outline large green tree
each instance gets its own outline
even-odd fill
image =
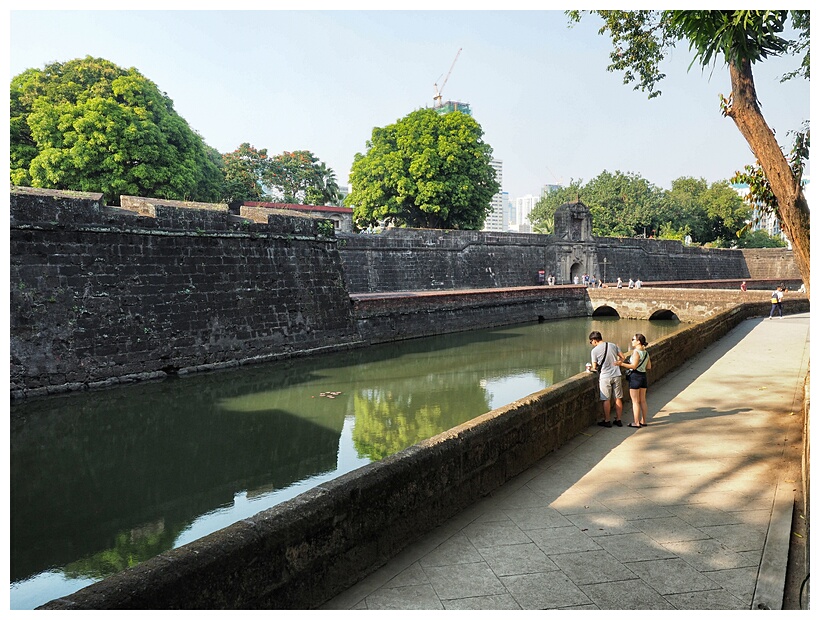
[[[751,209],[726,181],[720,181],[709,185],[704,178],[681,177],[672,181],[672,189],[666,193],[666,201],[673,215],[666,224],[684,234],[688,234],[697,243],[711,243],[718,246],[729,247],[738,244],[738,232],[743,230],[746,222],[751,216]]]
[[[267,199],[262,182],[262,177],[268,162],[267,149],[257,149],[248,143],[242,143],[236,150],[222,155],[222,167],[225,179],[224,199],[232,206],[247,201],[263,201]]]
[[[262,179],[266,186],[274,190],[285,203],[325,205],[339,202],[339,189],[333,172],[311,152],[306,150],[290,151],[271,157],[262,173]]]
[[[579,199],[589,207],[592,218],[593,235],[619,237],[641,235],[651,236],[671,217],[670,210],[664,198],[665,192],[638,174],[618,172],[611,173],[605,170],[586,184],[579,180],[573,180],[569,187],[550,192],[542,196],[531,213],[530,219],[535,229],[552,232],[551,224],[555,211],[561,204]]]
[[[459,111],[440,114],[432,109],[419,109],[383,128],[374,128],[365,154],[356,153],[351,174],[352,191],[345,201],[354,207],[354,217],[359,227],[383,224],[423,228],[480,229],[491,209],[492,196],[500,191],[491,162],[492,148],[482,140],[483,129],[472,117]]]
[[[49,65],[42,70],[30,69],[13,78],[10,87],[10,175],[12,184],[47,188],[102,192],[108,204],[117,204],[121,194],[208,201],[220,199],[224,190],[219,155],[175,112],[172,101],[153,83],[133,68],[123,69],[104,59],[88,57]]]
[[[605,20],[599,32],[610,34],[614,48],[610,56],[609,71],[624,71],[624,83],[635,83],[635,88],[647,92],[650,99],[661,93],[655,87],[666,76],[659,70],[659,63],[677,42],[686,42],[695,55],[693,62],[708,66],[722,59],[728,65],[732,94],[722,100],[722,113],[733,120],[750,147],[776,198],[776,212],[782,228],[792,242],[795,258],[808,290],[810,285],[810,217],[799,170],[790,164],[762,114],[756,91],[752,68],[754,64],[772,56],[790,53],[802,55],[801,65],[789,77],[810,78],[810,24],[809,11],[760,10],[712,11],[600,11],[593,11]],[[789,22],[797,35],[790,40],[781,36]],[[580,20],[581,11],[567,11],[571,20]]]

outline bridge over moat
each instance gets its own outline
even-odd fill
[[[600,288],[590,289],[576,285],[519,287],[446,291],[416,291],[350,294],[354,315],[359,333],[370,343],[376,343],[533,321],[552,320],[585,316],[613,316],[645,320],[677,318],[683,322],[700,322],[743,303],[759,304],[758,314],[767,313],[771,289],[781,283],[756,281],[753,290],[742,292],[739,288],[711,289],[706,282],[703,288],[675,288],[676,283],[666,282],[664,287],[653,286],[637,289]],[[784,302],[786,311],[807,311],[809,303],[805,295],[789,292]]]
[[[630,289],[602,288],[587,290],[592,316],[618,315],[623,318],[651,320],[677,318],[684,322],[696,322],[704,320],[741,303],[752,302],[769,303],[771,295],[770,291],[749,290],[745,292],[738,290],[719,290],[680,288],[652,288]],[[805,300],[805,295],[798,295]]]

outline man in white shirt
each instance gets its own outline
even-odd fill
[[[619,427],[623,426],[621,419],[623,408],[623,390],[621,370],[619,366],[615,365],[616,360],[624,360],[625,356],[621,351],[617,344],[603,341],[600,331],[592,331],[589,335],[589,343],[594,346],[591,352],[592,372],[599,371],[599,383],[600,399],[603,403],[604,420],[598,422],[598,426],[612,427],[613,423],[610,419],[611,399],[614,392],[616,417],[614,424]]]

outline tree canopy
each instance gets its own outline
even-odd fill
[[[725,180],[710,185],[703,179],[684,177],[674,180],[670,191],[663,190],[637,174],[604,171],[585,185],[581,180],[573,180],[569,186],[543,195],[529,216],[535,229],[551,233],[555,210],[562,204],[580,199],[589,207],[592,218],[593,232],[596,236],[617,237],[650,236],[678,239],[682,240],[687,236],[697,243],[728,247],[737,244],[738,234],[751,214],[751,210]]]
[[[233,152],[222,154],[223,170],[225,180],[224,191],[224,197],[227,202],[232,205],[240,204],[246,201],[263,201],[267,198],[262,182],[262,176],[268,161],[266,148],[259,150],[248,143],[243,143]]]
[[[153,83],[133,68],[123,69],[104,59],[88,57],[49,65],[42,70],[30,69],[12,78],[10,89],[10,175],[12,184],[47,188],[102,192],[108,204],[118,204],[120,194],[151,196],[173,199],[211,201],[220,199],[224,188],[220,156],[175,112],[172,101]]]
[[[787,54],[802,55],[799,66],[783,79],[795,77],[810,78],[810,11],[760,10],[709,11],[620,11],[594,10],[605,21],[598,33],[609,33],[613,44],[608,71],[623,71],[625,84],[635,83],[634,88],[648,93],[650,99],[661,94],[657,86],[665,76],[660,70],[659,63],[678,42],[686,42],[694,56],[692,64],[699,63],[704,67],[722,60],[728,66],[731,85],[730,97],[721,97],[721,112],[733,120],[754,154],[776,203],[771,205],[793,246],[796,260],[808,292],[810,288],[810,224],[809,211],[802,186],[802,166],[788,161],[762,113],[755,88],[752,66],[772,56]],[[797,35],[788,40],[782,35],[789,22]],[[566,11],[571,21],[581,19],[581,10]],[[801,143],[808,149],[808,128]]]
[[[491,209],[491,198],[500,190],[491,163],[492,148],[482,140],[483,130],[472,117],[459,111],[440,114],[432,109],[419,109],[383,128],[374,128],[365,154],[356,153],[351,172],[352,191],[345,202],[354,207],[354,219],[359,227],[383,224],[423,228],[480,229]]]
[[[270,188],[276,191],[281,199],[287,203],[324,205],[339,203],[340,193],[334,172],[309,151],[299,150],[291,152],[284,152],[269,159],[262,173],[262,180]]]

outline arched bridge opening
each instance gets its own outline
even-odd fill
[[[679,317],[671,310],[667,309],[662,309],[654,312],[649,318],[649,320],[675,320],[680,321]]]
[[[620,318],[620,315],[616,309],[610,306],[606,305],[602,305],[596,308],[595,308],[592,314],[593,317],[615,317]]]

